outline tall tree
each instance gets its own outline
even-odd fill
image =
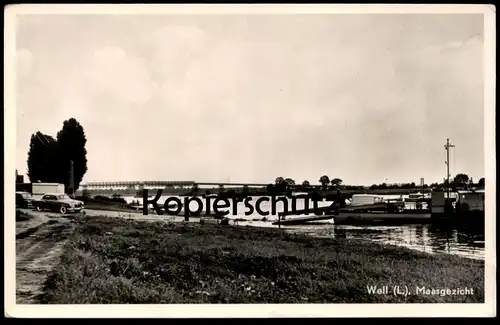
[[[324,175],[320,177],[319,181],[323,187],[324,188],[326,188],[330,182],[330,180],[328,176],[326,175]]]
[[[285,181],[286,180],[282,177],[277,177],[275,181],[275,184],[278,185],[283,184]]]
[[[331,180],[331,184],[334,186],[338,186],[342,184],[342,179],[338,178],[334,178]]]
[[[469,176],[465,174],[461,173],[460,173],[456,175],[453,181],[454,184],[459,185],[463,185],[467,184],[468,180],[469,180]]]
[[[478,186],[480,187],[484,187],[485,185],[485,178],[483,177],[484,178],[480,178],[478,182]]]
[[[37,182],[59,182],[57,155],[57,143],[54,138],[38,131],[31,136],[30,145],[27,162],[28,167],[28,171],[27,175],[32,183]]]
[[[58,167],[60,171],[59,178],[60,182],[65,184],[66,189],[76,191],[84,176],[87,171],[87,160],[86,156],[87,152],[85,146],[87,141],[83,127],[76,119],[72,118],[68,120],[64,121],[62,129],[57,133],[57,153],[59,162]],[[73,166],[73,174],[74,188],[70,189],[70,179],[71,163]]]

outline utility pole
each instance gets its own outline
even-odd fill
[[[453,147],[455,147],[455,145],[450,144],[448,137],[447,139],[445,147],[444,145],[446,152],[446,159],[447,173],[446,177],[447,181],[447,188],[446,186],[447,197],[449,200],[449,188],[450,184],[449,181],[450,177],[449,166],[450,161],[449,160],[449,149]]]

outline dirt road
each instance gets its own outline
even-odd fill
[[[28,304],[39,303],[39,296],[42,292],[45,281],[52,269],[57,263],[66,240],[73,230],[73,226],[72,219],[81,214],[76,214],[62,215],[58,213],[48,212],[40,212],[30,209],[19,209],[25,218],[23,221],[16,222],[16,300],[18,304]],[[158,216],[143,216],[138,213],[127,213],[111,211],[86,210],[84,214],[88,216],[94,216],[105,215],[113,217],[133,217],[137,219],[148,220],[158,220]]]
[[[39,219],[46,222],[32,223],[33,227],[24,230],[16,234],[16,300],[18,304],[27,304],[38,303],[37,297],[42,293],[43,286],[46,279],[53,267],[57,264],[61,251],[66,239],[73,229],[70,219],[59,218],[58,220],[48,217]]]

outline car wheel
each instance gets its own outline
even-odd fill
[[[66,214],[67,210],[68,209],[64,206],[61,206],[59,212],[62,214]]]
[[[40,212],[43,210],[41,206],[36,206],[36,210]]]

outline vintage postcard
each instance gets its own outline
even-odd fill
[[[18,5],[5,7],[5,116],[5,314],[9,317],[259,317],[496,316],[495,199],[495,100],[496,8],[488,5]]]

